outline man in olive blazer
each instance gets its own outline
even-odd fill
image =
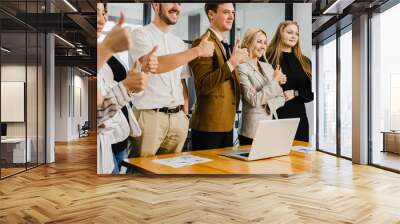
[[[247,50],[239,49],[235,47],[231,54],[229,47],[224,47],[222,41],[224,41],[224,33],[230,30],[234,17],[234,9],[232,3],[205,3],[205,10],[210,20],[210,29],[206,32],[210,32],[209,41],[215,42],[215,48],[213,57],[199,57],[189,63],[194,79],[197,98],[192,117],[192,140],[193,150],[227,147],[233,145],[233,125],[240,98],[240,86],[239,75],[236,69],[237,65],[247,59]],[[196,46],[201,42],[201,37],[194,41],[192,47]],[[230,12],[224,14],[227,10]]]

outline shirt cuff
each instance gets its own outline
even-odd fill
[[[122,106],[129,102],[131,97],[126,88],[123,84],[122,82],[119,82],[117,86],[115,86],[117,87],[112,89],[119,105]]]

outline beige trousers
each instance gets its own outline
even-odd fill
[[[132,109],[138,121],[139,125],[142,131],[142,135],[134,138],[135,140],[135,149],[138,149],[141,157],[152,156],[156,154],[159,148],[167,149],[169,153],[181,152],[187,136],[189,125],[189,120],[183,111],[176,113],[167,114],[162,112],[157,112],[153,110],[140,110]]]

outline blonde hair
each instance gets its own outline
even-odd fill
[[[267,39],[267,35],[266,32],[261,29],[255,28],[250,28],[248,29],[247,29],[244,35],[242,42],[240,46],[242,48],[247,48],[249,55],[251,50],[251,49],[254,45],[254,41],[259,33],[264,34]],[[266,56],[264,52],[264,55],[261,56],[261,58],[266,59]]]
[[[285,21],[280,23],[277,29],[273,38],[268,46],[266,53],[267,58],[270,63],[274,66],[276,67],[280,62],[280,61],[282,54],[282,49],[284,46],[283,40],[282,36],[285,28],[290,25],[295,25],[299,31],[299,26],[297,22],[293,21]],[[299,39],[296,44],[292,49],[294,53],[294,54],[299,61],[303,70],[310,79],[311,79],[311,63],[309,59],[305,56],[303,54],[300,47],[300,44]]]

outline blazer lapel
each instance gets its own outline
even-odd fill
[[[210,33],[210,37],[212,38],[219,48],[219,50],[222,54],[225,60],[228,60],[227,57],[225,50],[225,49],[222,44],[220,40],[219,42],[219,40],[215,34],[212,30],[208,29],[208,30]]]

